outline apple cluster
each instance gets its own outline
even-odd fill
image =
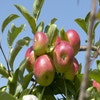
[[[59,73],[60,74],[62,78],[67,79],[72,81],[77,73],[78,73],[79,67],[79,65],[77,59],[76,60],[75,56],[78,52],[80,48],[80,38],[78,34],[75,30],[71,29],[67,31],[66,30],[66,35],[68,39],[68,41],[61,39],[61,38],[59,35],[56,39],[53,45],[53,48],[51,52],[47,52],[49,47],[50,47],[49,43],[49,39],[47,35],[43,32],[37,32],[34,36],[33,42],[32,46],[28,48],[26,52],[25,57],[28,58],[28,62],[27,63],[26,68],[29,72],[33,71],[36,81],[42,86],[47,86],[51,84],[54,80],[55,76],[55,73]]]

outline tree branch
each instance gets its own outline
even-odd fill
[[[92,35],[93,31],[92,33],[93,29],[92,31],[94,24],[95,18],[96,4],[96,0],[92,0],[92,8],[90,14],[89,24],[88,31],[88,42],[86,54],[86,60],[84,74],[82,78],[82,81],[80,89],[79,99],[77,100],[86,100],[86,91],[88,83],[88,79],[89,75],[88,74],[90,66],[90,55],[92,47],[91,45],[92,43],[92,37],[91,39]]]

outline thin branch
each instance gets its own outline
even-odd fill
[[[91,49],[92,45],[91,47],[92,41],[92,37],[91,39],[92,35],[93,31],[92,33],[93,29],[92,31],[94,24],[95,18],[96,4],[96,0],[92,0],[92,7],[90,15],[89,25],[88,30],[88,42],[86,55],[86,59],[85,68],[84,75],[83,76],[81,85],[80,90],[79,99],[77,100],[86,100],[86,91],[88,83],[88,79],[89,75],[88,74],[90,66],[90,57]]]
[[[6,58],[5,54],[1,45],[1,42],[0,44],[0,49],[3,55],[6,62],[8,71],[8,75],[11,76],[10,71],[10,69],[7,58]]]

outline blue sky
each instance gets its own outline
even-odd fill
[[[87,39],[87,35],[84,32],[74,21],[77,18],[85,18],[86,14],[90,11],[91,7],[91,1],[93,0],[79,0],[79,4],[77,4],[77,0],[45,0],[45,2],[40,15],[38,22],[42,21],[42,19],[45,23],[46,26],[50,21],[54,17],[58,19],[56,23],[59,30],[60,29],[61,29],[63,26],[66,32],[69,29],[75,29],[79,34],[81,41],[81,45],[85,45],[85,40]],[[9,24],[5,30],[3,34],[2,43],[3,48],[6,55],[8,58],[8,53],[9,51],[6,39],[7,37],[7,33],[10,28],[10,27],[13,22],[16,26],[20,26],[22,24],[26,24],[26,26],[25,31],[24,31],[20,34],[16,40],[17,40],[23,37],[24,36],[31,36],[29,37],[33,38],[33,34],[32,34],[29,26],[26,21],[16,8],[15,9],[14,4],[18,4],[22,5],[28,9],[31,14],[32,14],[32,10],[33,2],[35,0],[1,0],[0,7],[0,28],[1,28],[2,23],[5,18],[9,15],[13,13],[16,14],[18,14],[20,17],[14,21]],[[17,67],[24,58],[25,52],[28,47],[25,46],[22,50],[17,57],[15,62],[14,65],[16,69]],[[82,63],[83,67],[85,63],[85,52],[79,52],[76,56],[77,60],[78,58],[79,63]],[[0,53],[0,64],[2,61],[2,64],[6,66],[6,64],[1,52]],[[96,39],[98,40],[100,36],[100,33],[97,33],[99,31],[100,27],[100,25],[99,25],[96,31],[96,36],[97,35]],[[3,80],[5,79],[0,78],[0,86],[2,86],[7,82]],[[0,29],[0,31],[0,37],[2,33]],[[93,67],[95,67],[95,64],[93,64]]]

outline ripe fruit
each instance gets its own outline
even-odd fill
[[[61,40],[60,36],[58,36],[55,42],[54,46],[58,45],[59,44]]]
[[[80,38],[78,34],[75,30],[71,29],[66,32],[66,33],[69,40],[71,46],[72,46],[74,50],[74,54],[75,56],[78,52],[80,48]]]
[[[53,66],[52,62],[48,55],[42,55],[40,56],[36,59],[36,60],[34,64],[34,74],[37,82],[42,86],[47,86],[51,84],[54,78],[55,74],[55,70]]]
[[[26,66],[26,67],[28,71],[29,72],[33,71],[34,64],[35,60],[35,56],[34,51],[32,46],[28,48],[25,55],[25,58],[29,58],[28,59]]]
[[[75,76],[76,75],[77,75],[79,69],[79,65],[77,59],[75,57],[73,60],[73,65],[67,70],[66,71],[64,74],[64,78],[69,80],[73,80]]]
[[[46,36],[47,35],[42,32],[37,32],[34,36],[34,41],[33,45],[34,51],[37,56],[41,55],[45,53],[48,46],[48,37]]]
[[[95,87],[98,91],[99,93],[100,91],[100,83],[99,83],[94,80],[93,80],[92,84],[94,88]]]
[[[59,44],[55,46],[53,54],[53,59],[55,67],[57,71],[63,73],[68,69],[71,67],[69,66],[72,66],[73,59],[74,57],[74,53],[73,49],[69,43],[65,41],[60,41],[60,43]]]

